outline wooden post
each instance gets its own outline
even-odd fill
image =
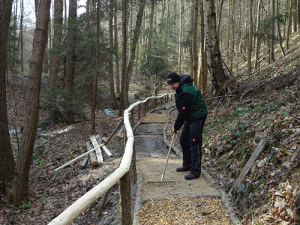
[[[169,95],[167,95],[167,102],[169,102]]]
[[[130,181],[130,177],[129,172],[128,172],[124,174],[124,176],[118,181],[119,188],[120,201],[119,199],[120,206],[120,225],[131,225],[131,198]]]
[[[146,104],[145,107],[145,111],[146,113],[145,114],[148,112],[148,108],[150,100],[149,102],[148,100],[144,103]],[[146,115],[144,115],[144,116],[145,116]]]
[[[130,175],[128,171],[127,174],[126,172],[122,178],[121,177],[118,183],[119,189],[119,193],[120,199],[119,197],[120,209],[120,225],[131,225],[131,199],[130,180]],[[123,137],[124,141],[124,150],[127,142],[126,130],[124,127],[124,133]]]
[[[130,170],[130,176],[131,184],[136,184],[137,182],[137,178],[136,161],[135,144],[134,142],[133,144],[133,151],[131,163]],[[131,115],[131,126],[133,129],[134,125],[134,107],[131,112],[132,112]]]
[[[138,107],[138,122],[140,120],[141,114],[141,104],[139,104]]]
[[[124,126],[123,132],[123,136],[124,146],[124,151],[125,149],[125,148],[127,140],[126,130]]]
[[[131,127],[135,126],[134,125],[134,107],[131,112],[130,119]]]
[[[136,156],[135,147],[135,143],[133,143],[133,151],[131,164],[130,169],[130,178],[131,184],[135,185],[137,182],[137,177],[136,162]]]

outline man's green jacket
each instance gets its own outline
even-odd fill
[[[176,102],[176,107],[178,111],[178,116],[175,122],[174,126],[175,130],[179,130],[185,121],[189,122],[190,123],[194,121],[195,120],[201,120],[205,119],[208,113],[207,111],[207,107],[205,103],[201,93],[193,84],[194,79],[188,75],[181,75],[180,78],[180,82],[178,87],[176,90],[176,94],[175,98]]]

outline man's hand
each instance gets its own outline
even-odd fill
[[[178,130],[175,130],[175,128],[172,129],[172,134],[177,133]]]

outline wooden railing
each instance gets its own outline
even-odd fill
[[[100,197],[114,185],[120,180],[124,179],[124,175],[128,174],[131,164],[134,151],[134,147],[133,124],[133,116],[129,120],[129,115],[130,111],[134,109],[134,107],[139,106],[139,118],[140,116],[140,104],[144,103],[144,117],[149,108],[148,104],[148,100],[154,99],[153,105],[156,109],[157,104],[156,99],[164,97],[164,101],[165,103],[169,101],[169,95],[172,101],[172,94],[165,94],[160,96],[155,96],[149,97],[142,101],[139,101],[129,106],[124,112],[124,124],[126,131],[126,135],[127,139],[122,160],[120,166],[109,176],[100,183],[77,200],[57,217],[50,222],[49,225],[66,225],[71,223],[75,219],[95,201]],[[127,211],[131,208],[130,201],[125,208]],[[135,115],[132,112],[131,115]],[[123,216],[121,211],[121,217]],[[121,197],[122,192],[119,196]]]

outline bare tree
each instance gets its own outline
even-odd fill
[[[129,103],[128,102],[128,94],[126,91],[127,80],[126,75],[127,55],[127,31],[128,11],[128,1],[126,0],[124,0],[122,4],[122,34],[123,38],[122,49],[122,71],[121,90],[121,95],[119,107],[119,116],[123,115],[122,114],[123,109],[128,107]]]
[[[6,94],[6,53],[7,53],[6,49],[8,33],[10,19],[11,15],[12,5],[13,0],[4,0],[0,2],[0,26],[1,30],[0,37],[0,88],[0,145],[0,180],[4,182],[5,186],[7,186],[7,182],[12,180],[14,175],[14,160],[13,158],[8,127],[7,111]],[[7,194],[7,200],[10,201],[9,197],[9,193],[5,193]],[[7,187],[5,190],[9,190]]]
[[[33,48],[29,71],[28,84],[28,89],[26,99],[26,106],[25,121],[21,143],[16,166],[16,174],[13,181],[13,195],[15,204],[21,204],[21,201],[28,202],[28,184],[29,172],[33,151],[33,147],[36,135],[39,115],[40,92],[42,68],[45,49],[48,30],[50,7],[51,0],[44,0],[39,4],[33,43]]]
[[[117,4],[115,4],[114,15],[114,29],[115,43],[114,47],[115,51],[115,57],[116,73],[116,90],[119,95],[120,95],[120,83],[119,68],[120,70],[119,63],[119,59],[118,42],[118,37],[117,20]]]
[[[101,1],[99,0],[97,0],[97,9],[96,36],[96,70],[93,76],[92,75],[90,79],[90,83],[91,91],[90,89],[91,105],[91,120],[92,126],[91,131],[94,132],[95,132],[96,120],[95,120],[97,96],[98,78],[99,77],[100,59],[99,39],[100,33],[100,13]],[[90,37],[90,28],[89,30],[89,39]],[[90,2],[87,3],[90,4]]]
[[[220,27],[222,15],[222,8],[224,0],[220,0],[219,6],[218,19],[217,31],[217,35],[219,43],[220,43],[220,34],[219,30],[220,32]]]
[[[256,38],[256,44],[255,61],[255,68],[256,70],[259,66],[259,56],[261,40],[261,37],[258,35]],[[257,14],[256,27],[256,31],[260,30],[259,29],[260,19],[260,15],[261,7],[262,3],[261,0],[258,0]]]
[[[253,21],[252,16],[253,0],[248,0],[249,8],[249,31],[248,46],[247,44],[248,48],[248,75],[252,74],[251,73],[251,69],[252,71],[251,66],[252,68],[251,63],[251,58],[252,46],[253,30],[253,24],[252,26]]]
[[[200,0],[195,0],[194,5],[194,11],[193,28],[193,43],[192,41],[193,49],[193,71],[192,75],[194,79],[196,84],[198,83],[198,72],[197,74],[198,68],[198,57],[197,40],[197,35],[198,17],[198,1]]]
[[[153,29],[154,12],[155,4],[155,0],[151,0],[151,12],[149,20],[150,18],[150,24],[148,38],[148,46],[147,48],[149,52],[152,46],[152,43]]]
[[[21,12],[20,19],[20,30],[19,34],[20,48],[20,54],[21,72],[25,71],[24,70],[24,48],[23,44],[24,46],[23,35],[23,27],[24,11],[24,0],[21,0],[20,3]]]
[[[286,44],[286,48],[289,49],[289,42],[291,30],[292,22],[292,14],[293,0],[290,0],[289,3],[289,16],[287,28],[287,33]]]
[[[76,33],[76,29],[77,7],[77,0],[70,0],[69,5],[69,9],[68,30],[68,44],[67,51],[66,70],[65,89],[68,91],[70,108],[72,107],[72,94],[74,85],[75,71],[75,49]],[[74,113],[70,110],[66,115],[67,123],[71,123],[75,121],[75,117]]]
[[[53,41],[53,45],[50,64],[50,75],[49,80],[48,87],[55,86],[56,84],[59,71],[60,59],[60,48],[62,33],[62,27],[63,19],[62,15],[63,11],[63,2],[60,0],[55,0],[54,3],[54,30]]]
[[[205,32],[205,45],[207,53],[207,63],[210,73],[212,77],[212,83],[217,93],[221,92],[225,92],[224,86],[230,78],[226,75],[222,66],[220,50],[219,49],[219,44],[217,36],[216,27],[216,16],[215,11],[214,0],[205,0],[203,1]]]
[[[109,56],[109,75],[110,93],[110,98],[114,109],[116,109],[118,107],[116,98],[115,93],[114,85],[113,66],[113,27],[113,5],[114,1],[112,0],[110,0],[110,4],[109,9],[110,7],[109,13],[110,11],[109,20],[109,40],[110,45]]]
[[[298,34],[299,38],[299,43],[300,41],[300,0],[298,0],[297,5],[298,3],[298,28],[299,36]]]

